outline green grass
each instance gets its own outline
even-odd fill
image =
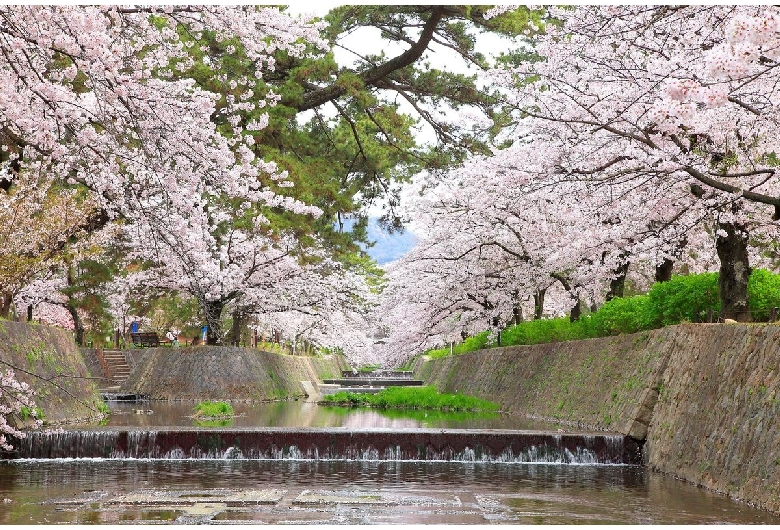
[[[717,272],[672,277],[671,281],[654,284],[648,294],[614,299],[604,304],[598,311],[585,315],[575,322],[570,322],[568,317],[527,321],[505,328],[501,333],[501,346],[540,344],[618,335],[650,330],[685,322],[706,322],[710,312],[717,314],[720,309],[717,284],[718,280]],[[749,303],[754,321],[767,321],[773,307],[780,307],[780,275],[756,268],[751,275],[748,287]],[[458,354],[496,346],[495,340],[490,340],[488,331],[484,331],[453,347],[452,354]],[[424,354],[433,359],[450,356],[450,347],[427,350]]]
[[[234,408],[228,402],[214,402],[206,400],[197,404],[194,411],[194,417],[200,419],[220,419],[229,418],[235,416]]]
[[[19,415],[22,420],[25,421],[32,419],[44,420],[45,419],[43,410],[38,407],[29,408],[31,407],[22,406]]]
[[[340,406],[365,406],[386,409],[404,409],[454,411],[484,411],[493,412],[499,410],[499,405],[479,398],[458,394],[440,394],[433,385],[422,387],[395,387],[387,389],[375,394],[357,393],[343,391],[324,397],[324,403]]]

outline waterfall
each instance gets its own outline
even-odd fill
[[[440,461],[577,464],[641,464],[641,446],[624,436],[609,434],[557,434],[527,431],[457,430],[416,429],[376,430],[263,428],[259,429],[241,429],[75,430],[52,433],[31,431],[26,438],[18,441],[15,458],[213,459],[314,460],[397,461]]]

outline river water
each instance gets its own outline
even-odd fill
[[[117,427],[233,427],[237,428],[252,427],[305,427],[386,428],[390,429],[417,428],[521,429],[554,430],[563,427],[549,422],[534,421],[514,415],[497,413],[446,413],[430,411],[392,411],[363,408],[356,409],[322,406],[312,402],[295,401],[232,403],[237,416],[229,420],[200,422],[192,418],[194,402],[147,401],[143,402],[109,402],[111,413],[106,425]]]
[[[111,523],[175,523],[364,524],[520,524],[550,523],[695,524],[699,523],[780,524],[780,518],[709,491],[636,466],[458,462],[258,460],[150,460],[65,459],[0,461],[0,524]],[[371,411],[341,411],[300,402],[264,404],[234,404],[240,416],[230,427],[271,427],[450,428],[535,428],[515,417],[499,415],[468,419],[462,416],[419,415],[412,417],[387,416]],[[108,426],[155,427],[163,425],[193,427],[192,403],[150,403],[116,403]]]

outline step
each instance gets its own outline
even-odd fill
[[[371,387],[375,385],[378,386],[423,386],[425,381],[410,379],[384,379],[386,378],[376,379],[348,378],[346,379],[326,379],[322,381],[327,384],[337,384],[343,386],[360,386]]]

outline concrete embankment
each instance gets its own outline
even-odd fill
[[[645,441],[644,456],[647,466],[717,491],[779,514],[780,506],[780,326],[739,324],[685,324],[644,333],[563,343],[490,349],[425,362],[417,366],[415,375],[443,391],[475,395],[501,403],[504,409],[515,413],[566,421],[584,428],[595,428],[620,432]]]
[[[122,391],[146,395],[153,399],[174,400],[232,399],[237,400],[266,400],[305,396],[303,381],[310,381],[314,384],[324,379],[336,377],[348,367],[342,356],[315,357],[283,355],[239,347],[211,346],[174,348],[166,347],[128,351],[128,361],[132,369],[131,377],[122,385]]]
[[[17,379],[30,385],[36,393],[35,400],[37,406],[43,410],[46,423],[50,424],[80,422],[84,422],[101,416],[98,410],[98,403],[102,403],[96,382],[87,368],[70,332],[49,326],[8,321],[0,321],[0,371],[13,370]]]

